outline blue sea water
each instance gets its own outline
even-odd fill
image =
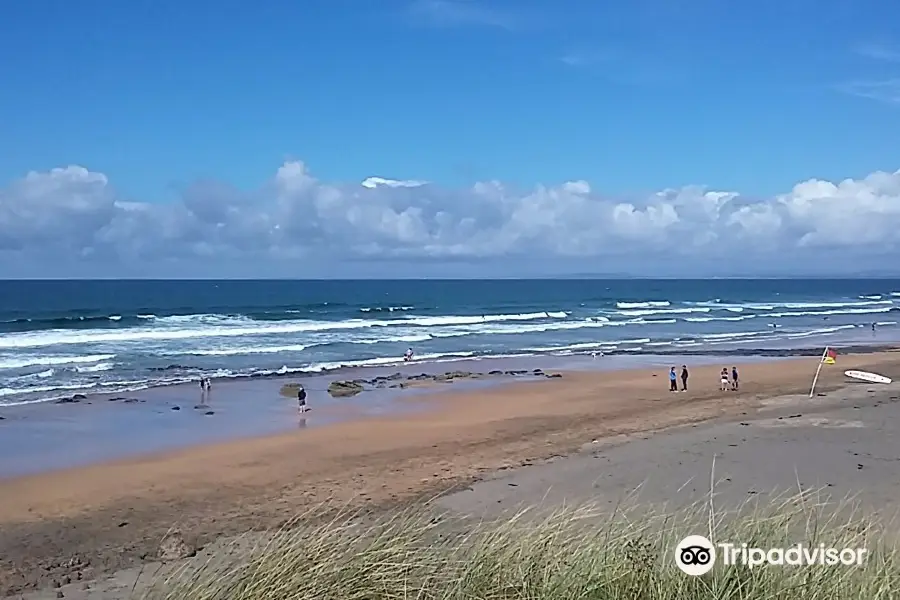
[[[0,281],[0,405],[44,401],[75,393],[116,392],[191,381],[199,376],[236,377],[274,373],[318,372],[349,366],[383,365],[399,362],[404,351],[412,346],[418,360],[430,361],[531,354],[646,353],[732,348],[752,353],[761,348],[809,347],[815,344],[889,341],[900,318],[900,280],[630,280],[168,281]]]

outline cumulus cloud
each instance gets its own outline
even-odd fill
[[[856,272],[865,260],[869,270],[894,270],[900,232],[900,172],[877,172],[858,180],[802,182],[786,193],[769,198],[750,198],[733,191],[718,191],[696,186],[663,190],[645,197],[624,199],[607,196],[582,180],[521,190],[498,181],[484,181],[462,189],[452,189],[421,181],[372,177],[354,184],[319,181],[302,161],[285,162],[265,184],[249,194],[222,182],[202,181],[186,187],[174,203],[147,203],[121,198],[106,175],[78,166],[29,173],[0,191],[0,276],[282,276],[509,275],[595,273],[611,274],[700,275]]]

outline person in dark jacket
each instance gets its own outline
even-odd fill
[[[297,397],[298,397],[298,408],[301,413],[306,412],[310,409],[307,404],[307,393],[303,385],[299,386]]]
[[[689,375],[688,369],[687,369],[686,365],[682,365],[681,373],[680,376],[682,384],[682,391],[687,391],[687,387]]]

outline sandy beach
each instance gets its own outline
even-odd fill
[[[0,592],[11,594],[34,588],[63,589],[67,598],[102,592],[103,583],[81,583],[155,560],[165,533],[176,526],[190,547],[210,546],[219,538],[278,525],[329,499],[377,511],[418,498],[458,490],[440,501],[448,508],[473,514],[487,513],[515,503],[598,495],[611,499],[647,480],[652,472],[667,474],[661,483],[647,486],[647,494],[661,496],[667,482],[709,474],[709,452],[720,446],[736,498],[746,496],[748,485],[760,492],[792,484],[779,465],[778,438],[788,435],[791,447],[814,462],[804,484],[830,484],[839,490],[880,483],[873,505],[891,496],[885,482],[897,479],[892,462],[842,457],[852,463],[851,475],[823,466],[812,449],[837,444],[816,436],[853,436],[857,454],[877,456],[891,430],[887,416],[873,416],[872,411],[891,410],[897,393],[894,385],[847,384],[842,371],[852,368],[870,369],[894,378],[900,376],[900,354],[841,355],[837,366],[823,368],[817,397],[806,398],[817,358],[741,364],[742,391],[725,393],[717,390],[719,364],[693,368],[688,393],[668,393],[665,368],[603,372],[566,371],[561,378],[507,384],[497,388],[461,390],[409,400],[429,403],[429,410],[348,420],[309,429],[171,451],[78,468],[10,478],[0,483]],[[827,416],[827,410],[856,411],[853,415]],[[686,502],[699,488],[682,488]],[[516,480],[496,479],[498,469]]]

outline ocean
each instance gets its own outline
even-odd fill
[[[545,280],[182,281],[116,280],[92,281],[0,281],[0,405],[48,401],[76,393],[115,393],[192,381],[201,376],[233,378],[282,373],[316,373],[339,368],[400,363],[405,350],[411,346],[420,362],[542,354],[638,353],[651,354],[741,348],[749,355],[760,349],[893,340],[900,315],[900,280],[768,280]]]

